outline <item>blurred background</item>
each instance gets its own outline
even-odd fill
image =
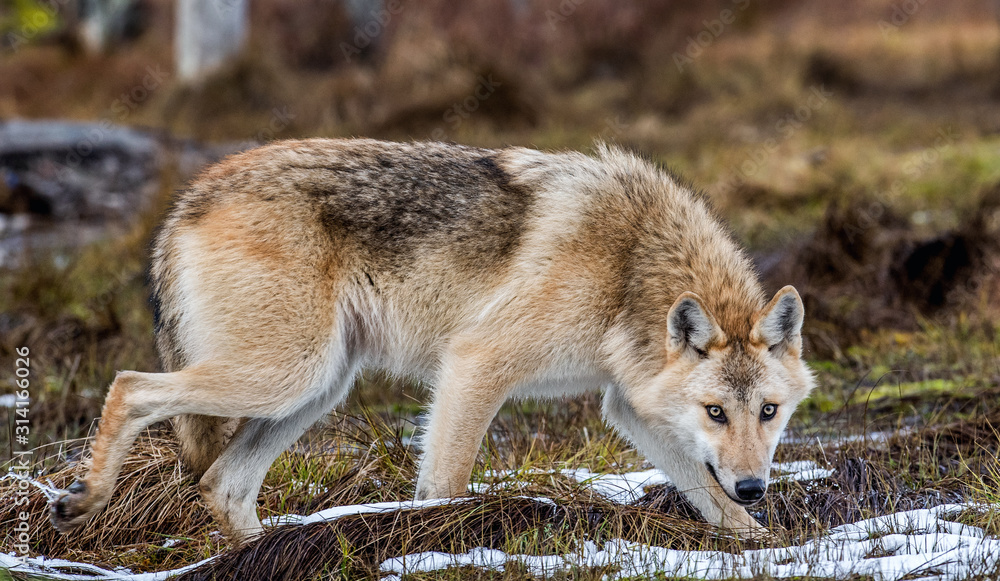
[[[947,401],[980,401],[997,390],[1000,190],[1000,2],[726,0],[699,2],[583,0],[215,0],[0,0],[0,361],[12,361],[16,347],[31,346],[34,369],[32,413],[37,444],[87,434],[115,369],[157,369],[144,276],[149,235],[172,194],[207,164],[230,153],[278,138],[362,136],[401,140],[446,140],[475,145],[588,150],[597,139],[622,144],[674,170],[705,192],[751,251],[771,291],[795,283],[807,303],[806,353],[824,384],[806,407],[821,413],[857,404],[857,386],[899,394],[884,412],[885,423],[927,421]],[[364,396],[400,410],[404,385]],[[4,366],[0,383],[13,378],[13,364]],[[0,456],[9,455],[10,440],[0,442]]]

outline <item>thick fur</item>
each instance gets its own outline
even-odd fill
[[[259,486],[275,457],[346,396],[358,369],[374,366],[425,380],[434,387],[417,487],[417,498],[463,495],[485,431],[503,402],[513,396],[547,397],[603,388],[605,417],[672,478],[711,523],[735,529],[760,529],[741,504],[736,484],[756,479],[766,484],[774,447],[792,411],[814,385],[800,357],[802,306],[795,290],[787,286],[768,304],[749,260],[699,198],[664,171],[633,155],[600,145],[595,156],[521,149],[485,150],[446,144],[317,139],[279,142],[231,157],[207,170],[178,198],[154,243],[151,270],[158,346],[166,373],[121,372],[109,389],[87,476],[52,504],[52,521],[64,532],[84,523],[107,502],[125,456],[137,433],[152,422],[175,417],[186,465],[203,474],[200,489],[226,532],[239,541],[262,531],[255,510]],[[726,423],[709,417],[709,405],[725,410]],[[761,419],[764,404],[778,405],[774,419]]]

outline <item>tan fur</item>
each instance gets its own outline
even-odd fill
[[[417,489],[419,499],[464,494],[483,435],[503,402],[513,396],[547,397],[603,388],[606,417],[672,478],[711,523],[738,529],[760,529],[733,497],[735,483],[753,477],[765,482],[776,442],[791,412],[812,387],[812,377],[800,358],[801,300],[789,286],[767,303],[748,259],[699,198],[650,163],[616,149],[600,147],[595,158],[576,153],[548,154],[525,149],[488,150],[433,143],[396,144],[366,140],[306,140],[275,143],[228,159],[206,170],[177,200],[154,244],[151,270],[159,347],[166,374],[121,372],[110,389],[93,451],[93,466],[82,482],[53,503],[52,520],[63,531],[81,525],[106,503],[135,434],[152,422],[174,417],[186,466],[203,476],[199,487],[227,534],[238,540],[261,532],[255,512],[258,488],[275,457],[345,396],[358,369],[372,366],[419,378],[434,386]],[[724,407],[729,421],[724,426],[705,413],[712,404]],[[778,404],[774,420],[760,419],[764,404]]]

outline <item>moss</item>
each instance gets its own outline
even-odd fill
[[[922,398],[933,399],[954,393],[961,389],[961,383],[953,380],[936,379],[920,382],[905,382],[897,383],[885,382],[862,393],[858,393],[852,398],[851,403],[875,402],[884,398],[896,399],[913,398]]]

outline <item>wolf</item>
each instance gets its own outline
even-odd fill
[[[464,495],[484,434],[503,403],[513,397],[555,397],[602,389],[604,418],[662,470],[711,524],[753,535],[765,530],[745,509],[765,496],[774,449],[795,407],[813,389],[814,377],[802,359],[803,303],[795,289],[786,285],[768,301],[750,260],[713,213],[704,197],[655,164],[614,146],[598,144],[593,153],[547,153],[523,148],[485,149],[433,142],[395,143],[361,139],[308,139],[277,142],[230,157],[204,171],[176,198],[152,244],[150,274],[156,344],[165,370],[161,373],[119,372],[110,386],[91,453],[89,472],[50,503],[50,520],[64,533],[82,525],[107,503],[126,455],[142,428],[173,417],[183,465],[200,476],[199,489],[225,534],[239,543],[262,533],[255,504],[264,476],[277,456],[344,398],[361,368],[381,368],[432,385],[415,496],[417,500]]]

